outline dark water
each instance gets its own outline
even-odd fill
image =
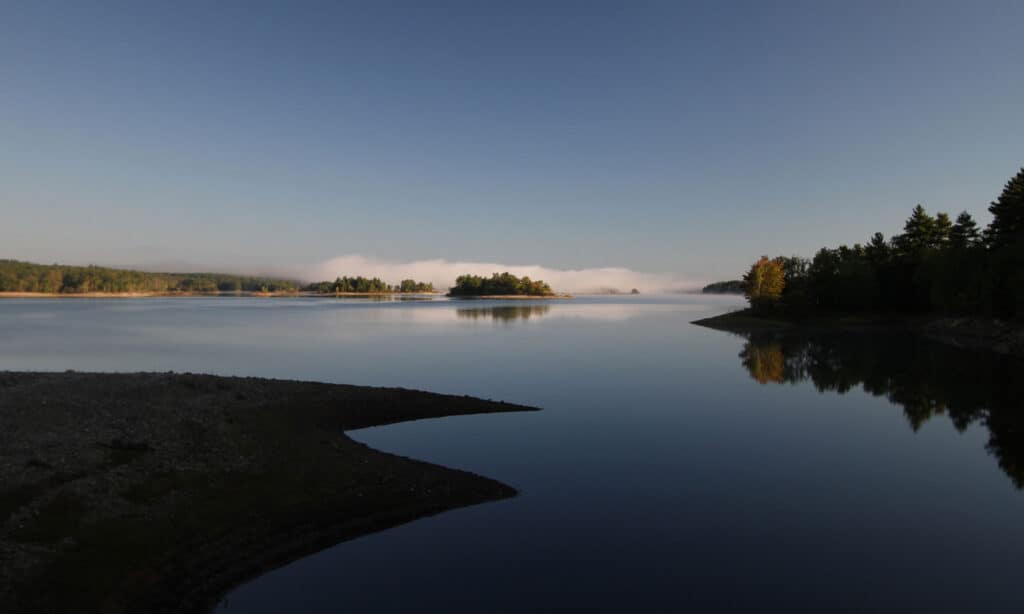
[[[354,437],[377,448],[472,471],[507,482],[522,491],[518,498],[449,512],[336,546],[256,579],[228,595],[218,612],[540,611],[715,611],[1024,611],[1024,481],[1023,372],[1019,363],[893,335],[741,336],[694,326],[689,321],[733,307],[732,299],[623,297],[532,304],[291,300],[0,301],[0,368],[200,371],[411,387],[541,405],[543,413],[462,417],[409,423],[353,432]]]

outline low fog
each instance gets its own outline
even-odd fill
[[[355,276],[378,277],[392,284],[406,278],[432,283],[440,291],[452,286],[457,276],[464,274],[488,276],[496,272],[508,272],[514,275],[544,280],[556,291],[576,294],[597,293],[612,291],[627,292],[636,287],[641,293],[662,293],[699,289],[706,281],[665,273],[646,273],[618,267],[575,269],[558,269],[541,266],[480,262],[450,261],[441,259],[395,262],[354,254],[340,256],[297,272],[296,276],[310,281],[331,280],[339,276]]]

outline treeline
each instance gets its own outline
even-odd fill
[[[398,285],[390,285],[378,278],[366,278],[361,276],[351,277],[337,277],[334,282],[326,281],[313,283],[305,287],[304,290],[326,294],[351,293],[421,293],[434,292],[434,286],[430,283],[418,282],[411,279],[402,280]]]
[[[1024,320],[1024,173],[1023,169],[1005,185],[1000,197],[988,207],[993,216],[991,223],[982,231],[968,213],[963,212],[954,220],[946,213],[931,215],[920,205],[915,207],[900,233],[887,240],[882,233],[875,233],[867,243],[821,249],[811,260],[798,257],[761,258],[744,276],[744,289],[754,311],[804,312],[814,310],[829,310],[853,312],[876,311],[970,315]]]
[[[157,273],[92,266],[44,265],[12,260],[0,260],[0,292],[30,292],[60,294],[77,294],[93,292],[112,293],[204,293],[245,291],[256,292],[289,292],[298,290],[298,284],[294,281],[259,277],[211,273]]]
[[[703,287],[702,292],[706,294],[743,294],[746,286],[742,280],[730,280],[711,283]]]
[[[463,275],[458,277],[454,286],[449,289],[449,296],[477,296],[510,295],[549,296],[555,294],[548,284],[540,280],[535,281],[526,276],[520,278],[506,272],[501,274],[495,273],[489,278],[473,275]]]

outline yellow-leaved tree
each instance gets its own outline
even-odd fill
[[[752,309],[756,311],[766,311],[774,308],[781,296],[785,285],[785,278],[783,265],[780,258],[770,259],[766,256],[762,256],[743,277],[745,294],[750,303]]]

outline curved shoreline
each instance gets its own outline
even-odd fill
[[[392,388],[374,388],[252,378],[232,378],[186,374],[0,373],[0,485],[0,611],[208,612],[227,591],[259,574],[344,540],[450,509],[515,496],[515,489],[484,477],[374,450],[347,437],[345,430],[447,415],[536,410],[530,407]]]

